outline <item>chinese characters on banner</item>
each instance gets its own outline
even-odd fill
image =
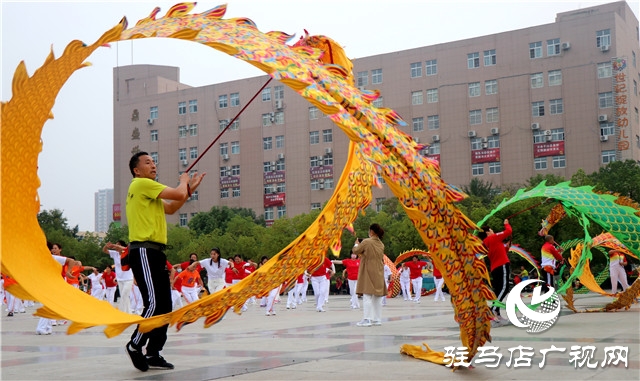
[[[426,157],[439,163],[440,163],[440,154],[427,154]]]
[[[333,166],[320,166],[316,167],[311,167],[310,170],[310,174],[311,180],[326,178],[333,178]]]
[[[264,207],[281,206],[285,204],[285,193],[272,193],[270,194],[265,194],[264,197]]]
[[[225,176],[220,178],[220,188],[240,187],[240,177],[238,176]]]
[[[500,148],[489,148],[491,149],[473,150],[471,152],[472,155],[471,160],[471,164],[477,164],[491,162],[500,162]]]
[[[539,350],[541,357],[537,365],[542,370],[548,358],[568,357],[568,361],[576,369],[584,367],[594,369],[599,366],[603,368],[610,365],[617,366],[622,363],[628,369],[628,346],[609,346],[604,348],[604,358],[601,362],[595,359],[596,347],[591,345],[582,346],[573,345],[565,356],[551,353],[558,352],[564,354],[568,348],[552,346],[549,348]],[[533,348],[519,345],[508,349],[509,355],[505,364],[508,368],[531,367],[535,352]],[[498,352],[499,346],[484,346],[478,348],[478,352],[473,360],[473,364],[482,364],[489,368],[495,368],[499,367],[503,354]],[[460,366],[469,367],[472,363],[467,361],[469,352],[467,347],[459,347],[449,346],[445,348],[444,360],[447,367]]]
[[[120,221],[121,219],[121,204],[113,204],[112,209],[113,217],[113,221]]]
[[[537,143],[534,144],[534,158],[544,157],[551,156],[560,156],[564,155],[564,141],[551,141],[553,142]]]
[[[616,131],[616,160],[621,161],[623,152],[629,150],[630,147],[628,109],[627,105],[628,101],[628,94],[626,82],[626,57],[620,58],[612,58],[613,88],[613,96],[615,110],[614,115],[614,119]]]
[[[273,171],[269,172],[264,172],[263,175],[263,180],[264,184],[284,183],[285,181],[285,171]]]

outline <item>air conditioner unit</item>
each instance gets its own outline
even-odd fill
[[[225,176],[231,176],[231,171],[230,170],[226,170],[225,172]]]
[[[153,125],[154,123],[154,119],[151,118],[147,119],[148,126],[149,125]]]
[[[569,50],[571,46],[569,42],[563,42],[561,46],[562,48],[562,50]]]
[[[332,152],[332,148],[328,147],[326,148],[325,149],[325,154],[331,154]]]
[[[545,136],[550,136],[552,135],[552,131],[550,130],[545,130],[544,133]]]
[[[285,153],[279,153],[278,155],[278,159],[280,160],[284,160],[285,155],[283,154]]]
[[[325,185],[324,187],[324,183],[320,183],[319,185],[319,189],[324,189]]]
[[[602,52],[606,52],[609,51],[609,45],[602,45],[601,44],[600,49]]]
[[[600,136],[600,140],[601,142],[605,142],[608,141],[608,136],[606,135],[602,136]]]
[[[413,139],[415,143],[420,143],[420,138],[418,137],[414,137]]]
[[[487,137],[483,137],[482,139],[482,143],[488,143],[488,138]]]
[[[225,155],[222,155],[223,160],[227,161],[228,159],[229,161],[229,155],[227,154],[223,154]]]
[[[539,130],[540,128],[540,124],[538,123],[532,123],[531,125],[531,129],[534,130]]]
[[[440,140],[440,136],[438,135],[433,135],[432,137],[432,141],[435,142],[439,142]]]
[[[275,165],[271,165],[271,170],[272,172],[276,170],[276,166]]]
[[[188,164],[188,160],[181,160],[182,167],[183,166],[187,166]]]
[[[320,180],[319,178],[319,183],[322,184],[326,181],[324,180],[326,179],[322,178]]]
[[[499,133],[499,128],[491,128],[491,134],[494,135],[498,135]]]
[[[552,141],[552,136],[550,135],[546,135],[545,138],[546,141],[548,142]]]
[[[476,131],[472,130],[470,131],[468,131],[468,136],[469,138],[473,138],[476,137]]]
[[[608,118],[608,115],[606,114],[602,114],[598,116],[598,121],[601,122],[607,122]]]
[[[488,143],[482,143],[482,147],[483,149],[487,149],[488,147]]]
[[[278,110],[282,110],[283,108],[283,101],[279,99],[275,100],[275,108]]]

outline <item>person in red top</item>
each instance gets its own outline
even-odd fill
[[[357,284],[358,274],[360,263],[360,259],[358,259],[356,253],[355,255],[351,250],[350,259],[338,260],[331,260],[335,264],[341,264],[345,266],[350,293],[351,297],[350,301],[352,309],[359,309],[360,307],[357,294],[355,292]]]
[[[106,291],[105,295],[106,299],[110,304],[114,305],[114,300],[116,288],[117,288],[116,273],[112,270],[110,266],[107,266],[104,271],[102,277],[105,282]]]
[[[187,268],[175,276],[173,284],[178,279],[182,280],[182,285],[181,289],[187,303],[191,303],[198,300],[198,295],[199,287],[203,287],[203,283],[199,273],[195,270],[190,270]]]
[[[325,302],[325,298],[326,292],[325,287],[327,287],[326,276],[327,272],[331,269],[333,265],[331,261],[326,256],[320,264],[315,270],[311,272],[311,282],[313,289],[316,302],[316,312],[325,312],[323,307]]]
[[[231,286],[233,282],[235,272],[234,274],[233,267],[234,269],[234,263],[233,259],[229,258],[231,259],[228,262],[228,266],[225,270],[225,288]]]
[[[419,261],[417,256],[413,256],[411,261],[405,263],[405,267],[409,269],[410,273],[410,279],[411,283],[415,296],[412,301],[416,303],[420,303],[420,299],[422,290],[422,271],[423,267],[427,266],[427,262],[423,261]]]
[[[174,265],[173,266],[174,269],[178,270],[178,268],[182,271],[184,270],[192,264],[198,261],[198,257],[196,253],[191,253],[190,256],[190,260]],[[195,270],[199,273],[202,269],[201,265],[198,263],[196,266]]]
[[[507,254],[507,250],[504,241],[511,236],[512,232],[508,219],[505,219],[503,223],[504,225],[504,231],[496,233],[490,228],[486,226],[478,233],[478,237],[482,240],[484,245],[488,251],[487,256],[490,262],[491,280],[493,286],[493,290],[496,295],[497,300],[501,301],[505,298],[509,291],[510,262]],[[492,322],[492,326],[498,326],[505,325],[509,320],[500,316],[500,309],[496,306],[492,306],[491,309],[497,319]]]
[[[441,301],[445,301],[444,293],[442,291],[444,280],[441,273],[435,265],[433,267],[433,271],[434,281],[436,288],[435,298],[434,299],[436,302]]]

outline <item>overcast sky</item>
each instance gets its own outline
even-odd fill
[[[113,188],[113,136],[112,71],[114,67],[133,64],[155,64],[181,67],[181,81],[192,86],[201,86],[264,74],[251,66],[210,48],[193,43],[163,39],[146,39],[119,43],[98,50],[88,59],[94,65],[80,70],[73,75],[59,94],[53,111],[55,118],[45,124],[42,136],[44,147],[39,159],[39,174],[42,184],[39,193],[43,209],[62,209],[71,226],[79,225],[80,230],[94,231],[94,193],[100,189]],[[296,35],[294,42],[307,29],[309,33],[327,35],[342,45],[351,59],[552,23],[557,13],[603,4],[611,1],[498,1],[358,0],[322,1],[300,0],[227,0],[228,6],[225,18],[244,17],[251,18],[262,32],[276,30]],[[90,44],[126,15],[130,25],[147,16],[156,5],[161,7],[158,18],[165,14],[175,2],[159,1],[90,1],[74,2],[44,1],[36,2],[0,0],[2,67],[2,102],[11,99],[11,82],[16,65],[24,59],[30,75],[41,66],[52,46],[57,58],[71,40],[78,39]],[[200,1],[193,12],[200,13],[224,2]],[[628,4],[638,17],[640,0],[628,0]]]

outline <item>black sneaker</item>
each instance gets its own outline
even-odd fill
[[[134,348],[130,341],[126,346],[127,353],[131,359],[133,366],[141,371],[145,372],[149,369],[149,365],[145,357],[141,351]]]
[[[14,313],[12,312],[10,312],[6,315],[9,317],[15,316],[14,315]]]
[[[147,356],[146,359],[146,363],[147,363],[149,367],[155,368],[166,369],[174,369],[174,365],[170,363],[167,362],[162,356],[158,355],[156,356]]]

